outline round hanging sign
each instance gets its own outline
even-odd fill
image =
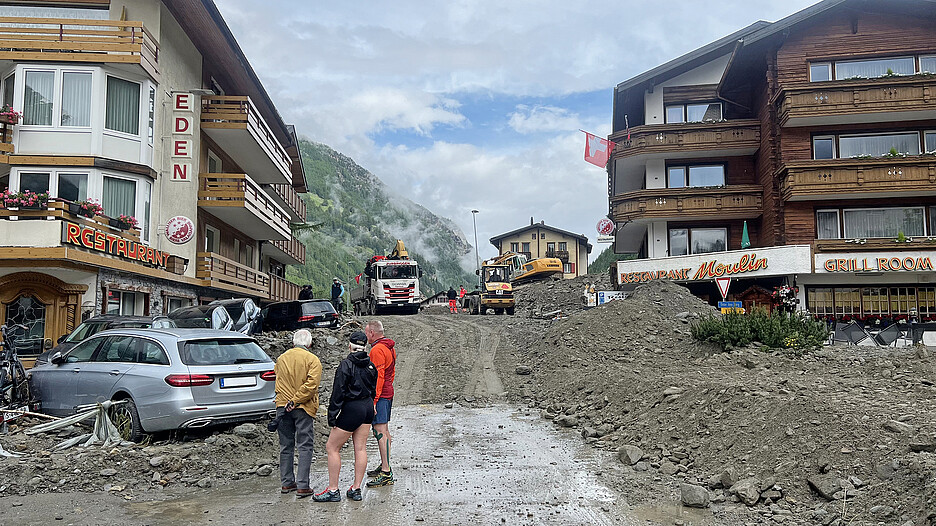
[[[166,235],[169,241],[175,244],[183,244],[188,242],[194,237],[195,231],[195,226],[191,219],[184,216],[177,216],[170,219],[166,226]]]
[[[602,218],[597,224],[597,230],[599,234],[604,235],[608,235],[612,234],[614,227],[614,223],[610,220],[606,218]]]

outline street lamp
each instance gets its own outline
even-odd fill
[[[350,291],[351,286],[350,281],[354,279],[353,270],[353,266],[354,262],[349,260],[348,264],[351,271],[352,269],[352,274],[347,281],[348,287],[346,290],[345,299],[346,297],[346,306],[347,312],[351,312]]]
[[[480,261],[478,247],[477,231],[476,222],[476,214],[480,211],[472,208],[471,212],[473,215],[474,237],[474,241],[476,250],[476,270],[479,271],[480,269]]]

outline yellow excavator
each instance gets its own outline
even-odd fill
[[[528,260],[526,255],[512,252],[506,252],[484,263],[491,265],[504,265],[508,267],[510,283],[518,285],[545,279],[563,271],[563,265],[561,260],[557,258],[540,258]]]

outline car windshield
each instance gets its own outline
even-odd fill
[[[97,333],[105,329],[107,324],[104,322],[84,322],[67,337],[64,341],[66,342],[73,343],[80,342]]]
[[[212,328],[211,317],[212,307],[203,306],[201,307],[193,307],[174,311],[171,315],[173,321],[178,328]]]
[[[316,301],[317,302],[308,302],[302,304],[302,314],[307,316],[310,315],[315,315],[327,313],[334,313],[335,311],[333,306],[329,303]]]
[[[252,340],[214,339],[204,340],[188,341],[182,347],[180,354],[183,363],[190,366],[213,365],[227,365],[243,363],[259,363],[272,361],[260,347]]]
[[[380,267],[380,279],[407,279],[416,277],[416,265],[389,265],[387,266]]]

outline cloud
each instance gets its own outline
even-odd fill
[[[537,106],[531,107],[524,105],[519,105],[516,112],[510,114],[508,123],[511,129],[522,134],[545,132],[566,131],[578,129],[581,125],[578,116],[567,109],[550,106]]]

